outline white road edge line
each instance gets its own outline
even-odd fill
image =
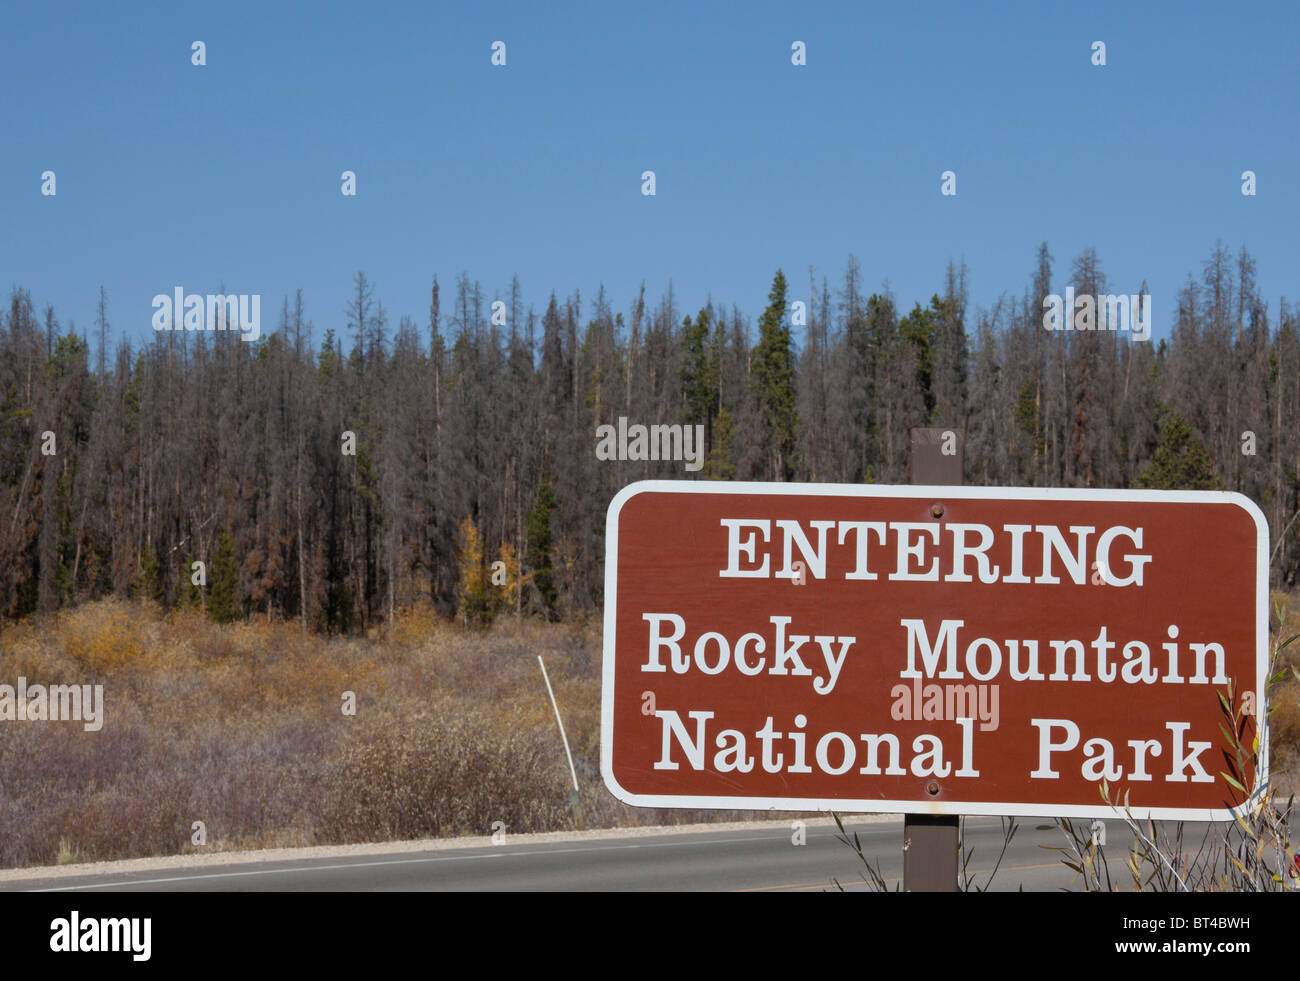
[[[222,873],[209,873],[138,880],[134,879],[111,882],[29,890],[35,892],[79,891],[205,879],[333,870],[478,859],[492,859],[510,857],[532,857],[579,852],[588,852],[691,845],[712,845],[730,843],[763,841],[764,837],[753,837],[685,842],[642,843],[594,848],[578,848],[535,850],[511,852],[487,852],[469,855],[428,857],[413,859],[351,863],[321,866],[307,866]],[[784,835],[774,836],[784,840]]]

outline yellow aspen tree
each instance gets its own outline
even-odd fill
[[[465,517],[458,525],[461,543],[457,553],[458,572],[457,591],[458,606],[464,626],[485,625],[492,619],[492,606],[484,561],[484,550],[480,532],[471,518]]]

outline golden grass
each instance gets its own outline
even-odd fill
[[[31,683],[103,683],[106,718],[101,732],[86,732],[77,724],[32,722],[4,728],[0,742],[0,867],[290,845],[330,844],[490,833],[496,820],[515,832],[754,817],[754,812],[671,811],[627,808],[606,792],[599,774],[599,625],[556,625],[505,618],[489,630],[466,631],[424,609],[406,611],[365,638],[328,638],[303,632],[298,623],[255,621],[221,627],[192,610],[162,614],[153,605],[104,600],[53,616],[17,623],[0,633],[0,678],[10,683],[21,674]],[[562,745],[537,661],[543,655],[565,720],[581,789],[576,805]],[[206,823],[206,845],[190,842],[195,820]],[[345,691],[355,694],[356,716],[342,714]]]

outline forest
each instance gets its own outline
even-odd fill
[[[422,603],[473,625],[505,613],[556,620],[582,619],[601,606],[605,508],[620,487],[641,478],[906,483],[911,427],[960,427],[967,484],[1227,489],[1250,495],[1270,520],[1274,586],[1292,587],[1300,570],[1296,523],[1300,465],[1300,322],[1283,296],[1272,324],[1252,255],[1217,246],[1175,296],[1153,298],[1156,323],[1172,332],[1154,344],[1121,332],[1045,331],[1042,303],[1062,277],[1081,295],[1133,291],[1133,284],[1110,284],[1093,249],[1075,258],[1062,276],[1044,242],[1023,291],[1004,291],[990,309],[970,308],[966,264],[949,262],[929,303],[901,310],[886,285],[872,290],[854,257],[834,280],[813,271],[797,286],[778,270],[758,318],[712,300],[695,312],[681,311],[671,285],[655,300],[643,285],[628,311],[614,310],[603,287],[593,296],[551,294],[541,310],[525,301],[518,279],[491,296],[465,273],[447,290],[432,278],[427,321],[390,320],[373,282],[357,272],[347,309],[314,326],[301,290],[280,304],[275,325],[253,344],[234,333],[151,332],[143,345],[128,338],[147,329],[150,310],[133,311],[129,331],[113,325],[103,287],[95,325],[80,333],[15,286],[0,331],[0,623],[108,596],[202,609],[220,623],[257,617],[299,622],[305,632],[358,633]],[[642,425],[703,426],[705,456],[698,472],[674,460],[598,459],[597,430],[622,418]]]

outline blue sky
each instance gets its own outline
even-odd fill
[[[1221,239],[1233,253],[1244,244],[1258,257],[1258,278],[1276,318],[1279,295],[1297,296],[1297,9],[1291,4],[1057,4],[614,4],[581,4],[80,4],[15,5],[6,10],[0,93],[7,140],[0,166],[0,286],[24,285],[65,324],[91,327],[99,284],[108,290],[114,334],[147,341],[154,293],[188,290],[262,293],[264,333],[285,296],[301,285],[317,337],[342,326],[353,273],[365,270],[394,325],[403,313],[424,325],[433,274],[448,291],[464,269],[493,297],[518,273],[526,300],[542,310],[551,290],[591,298],[603,282],[616,309],[626,311],[642,279],[656,300],[671,278],[683,315],[712,298],[758,316],[777,266],[793,281],[792,299],[805,296],[809,265],[836,285],[850,252],[860,258],[868,288],[887,280],[905,308],[939,290],[947,259],[967,260],[974,306],[1026,288],[1039,241],[1049,242],[1060,284],[1078,252],[1093,245],[1114,288],[1135,292],[1145,278],[1153,296],[1156,339],[1168,335],[1176,291]],[[941,171],[957,172],[957,197],[939,195]],[[340,195],[341,171],[357,172],[357,197]],[[57,196],[39,194],[43,170],[57,172]],[[507,66],[490,65],[492,41],[507,42]],[[1107,42],[1107,66],[1090,65],[1092,41]],[[791,42],[807,43],[807,66],[790,65]],[[1256,171],[1258,196],[1242,196],[1240,174]],[[640,174],[656,171],[657,196],[642,197]],[[207,66],[190,65],[193,40],[206,42]]]

